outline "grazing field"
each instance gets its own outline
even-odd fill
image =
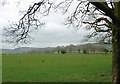
[[[2,61],[3,65],[2,67],[3,71],[2,74],[3,82],[111,82],[112,80],[112,55],[110,54],[15,54],[13,55],[3,55],[2,57]]]

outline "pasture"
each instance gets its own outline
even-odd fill
[[[112,80],[112,55],[110,54],[12,54],[10,55],[3,55],[2,58],[2,81],[5,82],[111,82]]]

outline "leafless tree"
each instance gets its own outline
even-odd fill
[[[6,32],[7,39],[11,39],[10,42],[23,43],[27,43],[28,41],[28,39],[26,38],[30,37],[29,31],[30,32],[35,29],[40,27],[44,24],[40,21],[42,17],[48,15],[51,9],[63,8],[63,13],[67,13],[74,1],[77,3],[76,4],[76,6],[73,12],[67,17],[67,21],[65,23],[66,25],[78,28],[78,30],[81,26],[82,25],[86,25],[86,29],[93,30],[93,31],[90,35],[86,36],[89,38],[94,37],[98,37],[96,36],[100,35],[103,41],[106,42],[111,42],[112,39],[113,48],[113,83],[115,84],[119,84],[120,82],[120,61],[119,63],[120,57],[120,38],[119,40],[120,34],[120,2],[114,2],[111,0],[111,2],[105,2],[106,0],[101,0],[104,1],[104,2],[100,2],[97,0],[95,0],[99,2],[94,2],[77,0],[78,1],[72,0],[65,0],[58,2],[60,3],[55,3],[54,1],[46,0],[41,0],[38,2],[36,2],[29,6],[28,10],[26,12],[23,16],[19,21],[18,23],[14,23],[12,26],[5,28]],[[38,12],[41,16],[41,18],[37,18]],[[112,35],[112,38],[111,37]]]

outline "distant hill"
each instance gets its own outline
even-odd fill
[[[93,50],[97,49],[96,50],[101,47],[103,47],[109,50],[110,51],[112,51],[112,45],[110,44],[106,44],[92,43],[88,43],[86,44],[78,44],[76,45],[72,44],[65,46],[50,47],[41,48],[29,47],[22,47],[14,49],[2,49],[2,53],[5,54],[15,54],[30,53],[34,53],[32,52],[37,53],[44,53],[42,52],[49,53],[51,51],[55,52],[56,51],[61,50],[59,49],[65,48],[66,50],[66,51],[70,52],[74,52],[78,50],[78,49],[83,50],[85,48],[87,48],[90,52],[92,48]]]
[[[49,49],[53,49],[53,47],[40,48],[28,47],[19,47],[21,48],[11,49],[2,49],[2,53],[5,54],[16,54],[25,53],[32,50],[36,50]]]

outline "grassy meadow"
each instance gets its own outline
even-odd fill
[[[5,82],[111,82],[112,80],[112,55],[110,54],[12,54],[10,55],[3,55],[2,58],[2,81]]]

